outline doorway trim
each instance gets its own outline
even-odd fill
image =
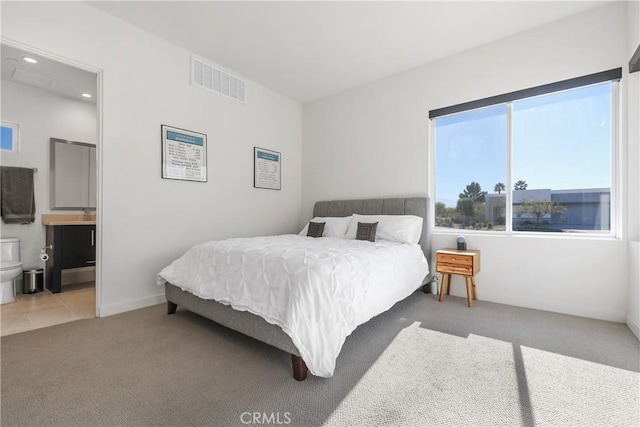
[[[0,36],[0,43],[9,46],[31,52],[38,55],[91,73],[96,74],[96,137],[97,171],[96,216],[96,229],[98,236],[96,250],[96,269],[95,273],[96,301],[96,317],[101,317],[102,297],[102,278],[103,264],[102,259],[103,249],[103,226],[104,222],[103,195],[103,69],[74,60],[6,37]]]

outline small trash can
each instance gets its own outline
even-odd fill
[[[43,291],[44,268],[27,268],[23,270],[23,294],[29,294]]]

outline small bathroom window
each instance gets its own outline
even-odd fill
[[[4,151],[19,152],[19,125],[14,123],[2,122],[0,128],[0,149]]]

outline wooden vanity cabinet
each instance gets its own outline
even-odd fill
[[[50,257],[46,264],[46,276],[47,274],[46,287],[53,293],[57,293],[61,292],[62,284],[62,270],[72,268],[86,267],[95,266],[96,258],[96,225],[53,225],[47,226],[46,239],[46,243]]]

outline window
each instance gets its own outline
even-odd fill
[[[13,123],[2,122],[0,126],[0,149],[4,151],[8,151],[17,152],[19,145],[18,146],[19,129],[18,125]]]
[[[501,209],[505,207],[504,188],[496,187],[502,196],[500,201],[493,200],[488,190],[493,190],[494,185],[507,182],[507,108],[505,104],[461,113],[437,119],[435,123],[435,136],[436,227],[457,228],[492,229],[505,230],[505,219]],[[487,215],[487,208],[492,212]]]
[[[456,107],[459,111],[439,116],[434,117],[436,227],[442,229],[523,232],[613,234],[614,151],[616,82],[610,80],[527,96],[530,90],[506,95],[520,94],[497,104],[488,100],[486,106],[464,110],[465,104]]]

